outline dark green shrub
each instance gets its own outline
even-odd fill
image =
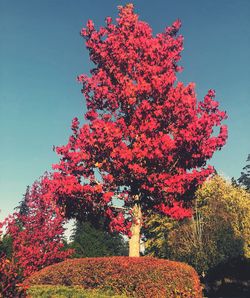
[[[250,258],[235,258],[223,263],[218,264],[216,267],[208,271],[208,273],[205,279],[206,284],[209,286],[209,293],[207,294],[217,297],[231,297],[229,296],[238,297],[250,297]]]

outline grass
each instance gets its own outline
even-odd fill
[[[105,292],[98,290],[89,290],[83,288],[79,286],[68,287],[66,286],[59,286],[43,285],[41,286],[33,286],[28,289],[27,293],[29,298],[106,298],[110,297],[115,298],[127,298],[127,296],[123,295],[116,295],[110,292]]]

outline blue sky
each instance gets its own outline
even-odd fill
[[[76,82],[76,75],[88,72],[91,66],[83,40],[78,33],[90,17],[97,26],[103,25],[105,16],[117,17],[117,5],[124,5],[129,1],[73,0],[0,0],[0,127],[0,199],[1,219],[11,212],[21,199],[27,185],[31,184],[59,159],[52,150],[53,145],[61,145],[66,143],[70,132],[71,119],[76,116],[81,118],[85,110],[84,99],[80,91],[81,85]],[[166,0],[144,1],[132,1],[141,19],[149,23],[155,33],[161,32],[177,18],[182,20],[181,34],[184,35],[184,49],[181,63],[184,67],[184,71],[178,78],[186,83],[195,81],[198,95],[201,100],[209,88],[214,88],[217,93],[217,99],[228,115],[229,138],[227,144],[211,161],[218,171],[228,177],[238,177],[250,152],[250,139],[249,134],[250,116],[250,0],[212,0],[208,1],[192,0]]]

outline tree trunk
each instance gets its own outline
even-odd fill
[[[142,217],[141,208],[139,204],[135,204],[132,210],[133,214],[133,220],[131,228],[132,237],[129,239],[129,257],[139,257],[140,255],[140,233],[142,222]]]

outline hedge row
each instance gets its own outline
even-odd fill
[[[145,257],[138,258],[120,257],[104,257],[102,258],[95,258],[73,259],[49,266],[36,273],[27,279],[23,285],[28,287],[32,285],[50,285],[81,286],[86,289],[100,289],[106,291],[111,291],[116,294],[123,294],[132,297],[169,297],[167,298],[175,297],[198,298],[202,297],[202,291],[199,279],[195,270],[187,264],[160,259]]]

